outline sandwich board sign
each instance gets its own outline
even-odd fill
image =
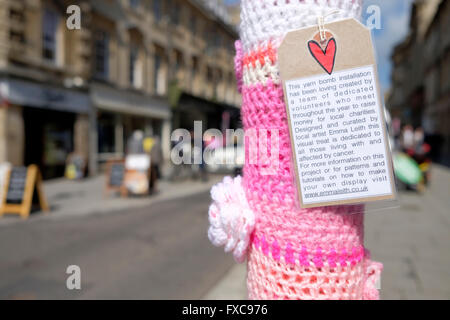
[[[33,204],[38,203],[42,211],[50,211],[42,188],[42,177],[37,165],[31,165],[27,167],[14,167],[7,173],[4,186],[3,199],[1,199],[0,208],[0,217],[4,214],[19,214],[23,220],[29,217]]]
[[[125,164],[123,160],[110,160],[107,165],[106,190],[106,194],[109,194],[111,192],[120,192],[122,196],[126,196],[126,189],[124,185],[125,174],[126,174]]]

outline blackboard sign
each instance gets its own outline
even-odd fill
[[[126,190],[124,186],[124,180],[126,171],[124,161],[122,160],[112,160],[107,163],[106,182],[106,188],[105,192],[107,195],[112,191],[116,192],[120,192],[122,196],[126,196]]]
[[[22,203],[26,185],[27,175],[28,169],[25,167],[15,167],[11,169],[6,197],[6,203],[11,204],[18,204]]]
[[[24,219],[28,218],[33,204],[33,199],[36,199],[43,211],[48,211],[48,206],[43,192],[42,183],[42,178],[38,168],[35,164],[28,167],[15,167],[10,170],[6,177],[4,193],[3,198],[0,203],[0,216],[6,213],[13,214],[19,214]]]
[[[117,187],[121,187],[123,183],[124,179],[125,171],[125,167],[123,163],[114,163],[116,164],[112,164],[110,174],[110,186]]]

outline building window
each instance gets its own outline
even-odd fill
[[[173,5],[171,12],[172,22],[174,25],[178,25],[180,22],[180,13],[181,9],[179,4],[176,1]]]
[[[155,62],[154,69],[154,78],[153,80],[155,93],[160,94],[160,88],[161,86],[159,84],[160,77],[159,76],[161,72],[161,56],[158,54],[156,54],[154,64]]]
[[[213,71],[211,67],[207,67],[207,80],[209,83],[213,83],[214,80]]]
[[[103,79],[107,79],[109,74],[109,36],[106,32],[102,31],[98,31],[96,34],[95,41],[95,77]]]
[[[177,74],[181,71],[184,66],[183,63],[184,65],[183,55],[180,51],[176,50],[175,51],[175,73]]]
[[[140,6],[140,0],[129,0],[129,4],[131,8],[136,9]]]
[[[194,35],[195,37],[197,30],[197,22],[196,18],[197,19],[196,15],[192,12],[190,18],[190,28],[193,36]]]
[[[220,35],[217,31],[214,36],[214,47],[218,49],[222,48],[222,38],[221,33]]]
[[[195,56],[194,55],[192,62],[192,77],[194,80],[197,75],[199,71],[199,58]]]
[[[154,16],[156,21],[160,21],[162,17],[162,1],[160,0],[153,0],[153,8]]]
[[[23,32],[18,32],[10,29],[9,38],[12,42],[17,42],[23,44],[25,43],[25,36]]]
[[[130,51],[129,60],[129,78],[130,84],[135,85],[136,79],[136,70],[138,55],[138,49],[135,47],[131,47]]]
[[[232,72],[230,72],[228,77],[229,79],[229,86],[232,87],[233,87],[236,79],[234,73]]]
[[[233,56],[235,52],[235,50],[234,41],[232,40],[230,41],[229,39],[228,46],[227,44],[229,54]]]
[[[130,83],[133,87],[138,89],[142,87],[142,66],[139,59],[139,50],[137,46],[131,46],[129,60],[129,79]]]
[[[102,113],[98,115],[97,123],[98,129],[98,153],[116,153],[116,141],[115,126],[116,124],[114,115],[109,113]]]
[[[211,55],[215,52],[214,51],[215,44],[217,40],[216,38],[217,34],[211,27],[212,26],[207,26],[206,30],[205,28],[205,33],[204,37],[206,42],[206,53],[207,55]]]
[[[450,89],[450,51],[448,51],[446,57],[443,57],[442,61],[441,72],[441,81],[440,79],[441,86],[441,90],[442,94],[448,90]]]
[[[217,75],[215,85],[216,83],[215,91],[216,89],[216,96],[219,96],[221,94],[221,90],[223,83],[223,73],[221,69],[217,70]]]
[[[42,50],[43,58],[50,61],[56,61],[57,37],[58,17],[57,13],[49,9],[45,9],[44,11],[42,25],[43,28],[42,33]]]

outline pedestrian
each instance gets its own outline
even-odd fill
[[[203,138],[202,140],[201,157],[201,163],[199,164],[199,168],[201,180],[203,182],[207,182],[208,180],[208,174],[204,157],[204,152],[206,148],[206,142]]]
[[[402,133],[402,147],[405,152],[406,152],[414,148],[414,131],[412,125],[408,124],[404,126]]]
[[[160,177],[160,167],[162,160],[162,154],[160,138],[156,134],[146,138],[144,141],[146,151],[150,154],[150,193],[152,194],[157,193],[157,182]]]
[[[418,152],[422,152],[423,145],[425,141],[425,136],[423,128],[419,126],[416,129],[414,132],[414,147],[417,153]]]
[[[131,136],[129,138],[127,142],[127,154],[140,154],[144,153],[143,144],[144,135],[143,131],[139,130],[135,130]]]
[[[392,121],[392,132],[394,139],[394,149],[398,150],[400,148],[401,142],[401,119],[397,117],[395,117]]]
[[[241,40],[236,43],[237,54],[235,60],[238,85],[243,97],[241,113],[245,130],[256,129],[279,128],[280,138],[279,166],[275,175],[262,175],[264,164],[245,162],[242,177],[228,178],[211,189],[212,201],[209,211],[210,228],[207,235],[214,245],[224,245],[227,252],[232,252],[238,263],[247,259],[247,286],[249,299],[379,299],[379,294],[376,285],[383,266],[371,260],[364,246],[363,227],[364,205],[333,206],[310,209],[300,209],[296,204],[297,199],[287,116],[277,62],[277,49],[283,37],[288,31],[317,24],[317,17],[338,10],[333,19],[360,18],[362,6],[361,0],[305,1],[241,0]],[[264,61],[263,68],[260,61]]]

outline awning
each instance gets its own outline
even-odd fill
[[[171,115],[171,111],[167,100],[163,98],[157,98],[129,91],[120,90],[101,84],[91,84],[91,100],[93,105],[98,109],[113,112],[162,119],[170,119]]]
[[[29,107],[33,107],[54,110],[78,113],[88,113],[90,109],[90,102],[88,94],[83,92],[29,81],[7,78],[0,78],[0,97],[13,104]]]

